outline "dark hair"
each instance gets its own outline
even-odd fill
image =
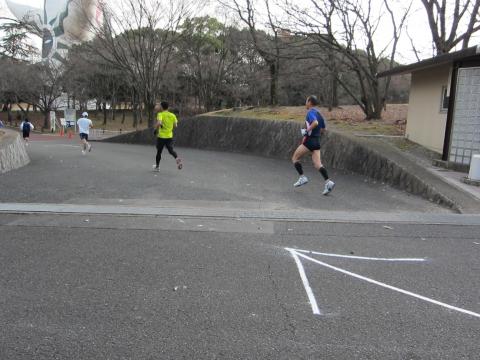
[[[319,103],[319,102],[316,96],[314,95],[310,95],[307,99],[307,101],[311,103],[313,106],[317,106]]]
[[[162,108],[162,109],[167,110],[169,107],[169,103],[165,101],[162,101],[160,104]]]

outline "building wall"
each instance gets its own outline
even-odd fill
[[[406,135],[410,140],[438,153],[442,153],[444,141],[447,116],[447,111],[441,111],[442,95],[442,87],[449,86],[450,69],[450,65],[439,67],[419,71],[412,74],[408,116],[406,130]]]

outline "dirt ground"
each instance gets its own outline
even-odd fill
[[[403,135],[405,131],[405,127],[408,109],[408,104],[388,104],[381,120],[374,120],[366,121],[365,116],[359,107],[354,105],[341,106],[330,111],[326,108],[320,108],[320,110],[327,120],[329,126],[335,129],[363,134],[394,135]],[[213,115],[242,117],[264,119],[303,121],[305,116],[305,109],[302,105],[298,107],[252,108],[222,110],[211,113]]]

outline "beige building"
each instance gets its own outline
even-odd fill
[[[395,68],[377,75],[383,77],[411,73],[411,84],[406,132],[406,138],[440,154],[443,160],[459,167],[469,167],[472,154],[480,154],[480,46],[442,55],[416,63]]]

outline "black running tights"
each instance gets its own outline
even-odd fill
[[[166,147],[169,153],[176,159],[178,156],[174,149],[173,148],[173,139],[169,139],[157,138],[157,143],[156,147],[157,147],[156,161],[156,165],[158,168],[161,159],[161,155],[164,147]]]

